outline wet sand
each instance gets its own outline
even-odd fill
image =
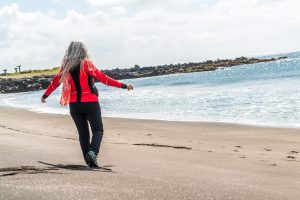
[[[163,121],[108,118],[104,119],[105,134],[101,148],[99,160],[104,169],[90,170],[85,167],[81,152],[75,127],[69,116],[48,114],[39,114],[14,108],[0,108],[0,199],[206,199],[252,199],[259,200],[287,199],[300,200],[300,129],[270,128],[220,123],[167,122]]]

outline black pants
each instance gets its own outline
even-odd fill
[[[82,102],[78,103],[70,103],[70,113],[74,121],[78,131],[80,144],[82,151],[84,157],[86,153],[91,150],[95,152],[97,155],[99,152],[100,146],[103,136],[103,127],[101,115],[101,111],[100,106],[98,102]],[[92,133],[92,138],[90,142],[90,136],[88,122],[90,126]]]

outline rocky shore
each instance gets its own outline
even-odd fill
[[[186,73],[208,71],[212,71],[221,68],[229,67],[246,64],[253,64],[263,62],[270,62],[287,58],[288,57],[270,58],[253,58],[239,57],[235,59],[219,59],[215,61],[209,60],[203,62],[195,63],[189,63],[164,65],[145,67],[141,67],[135,64],[135,67],[127,69],[121,69],[117,68],[112,70],[103,70],[104,73],[113,78],[118,80],[136,78],[156,76],[163,75],[181,73]],[[28,78],[0,78],[0,93],[11,93],[32,91],[41,90],[45,89],[50,83],[54,75],[42,75]]]
[[[42,75],[44,76],[36,76],[29,78],[10,78],[4,79],[6,78],[0,78],[0,93],[10,93],[23,92],[41,90],[47,88],[47,87],[50,83],[54,75],[47,75],[49,76]]]

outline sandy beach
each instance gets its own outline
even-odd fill
[[[109,118],[104,118],[104,125],[105,131],[99,159],[102,169],[90,170],[85,167],[81,153],[77,133],[70,116],[49,114],[40,114],[13,108],[0,108],[0,199],[205,199],[218,199],[293,200],[300,200],[300,130],[296,129],[260,127],[220,123],[172,122],[149,120],[144,120]]]

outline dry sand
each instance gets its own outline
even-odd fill
[[[40,114],[22,110],[9,108],[0,108],[0,199],[113,199],[233,199],[296,200],[300,200],[300,143],[300,129],[272,128],[216,123],[168,122],[163,121],[105,118],[104,123],[105,133],[100,153],[100,163],[106,169],[96,170],[89,170],[85,167],[81,152],[75,127],[70,117],[62,115]]]

